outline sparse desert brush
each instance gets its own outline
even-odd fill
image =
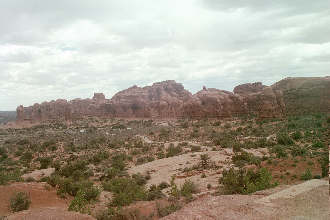
[[[18,212],[23,210],[27,210],[29,207],[31,203],[31,201],[30,197],[27,193],[23,192],[16,192],[10,199],[10,210],[13,212]]]
[[[170,145],[168,149],[167,150],[166,157],[170,157],[175,156],[181,153],[182,151],[182,147],[180,146],[175,147],[174,145]]]
[[[253,154],[243,151],[241,152],[235,153],[235,154],[232,158],[233,163],[237,166],[239,167],[243,167],[245,165],[250,164],[254,164],[258,166],[260,165],[261,161],[262,160],[258,157],[253,155]]]
[[[276,137],[277,141],[278,144],[281,145],[290,145],[294,144],[294,141],[290,138],[288,134],[284,132],[280,133],[278,133]]]
[[[156,203],[157,211],[159,217],[164,217],[168,215],[181,209],[182,208],[182,204],[181,206],[178,202],[172,202],[168,205],[164,206],[160,205],[160,203]]]
[[[313,178],[312,174],[310,169],[308,169],[310,168],[306,169],[304,173],[301,175],[300,179],[303,180],[309,180]]]
[[[144,187],[144,185],[139,185],[134,178],[115,178],[103,183],[102,185],[103,185],[104,190],[114,193],[114,196],[111,202],[111,206],[126,206],[130,204],[135,201],[146,200],[147,198],[147,193]]]
[[[266,189],[277,185],[272,183],[272,177],[269,171],[265,168],[261,168],[256,171],[243,169],[235,170],[232,168],[228,170],[224,170],[223,175],[224,176],[219,179],[219,183],[223,185],[225,195],[226,194],[249,194],[257,191]]]
[[[182,186],[181,185],[180,192],[180,196],[181,194],[184,198],[185,196],[186,201],[191,201],[192,199],[192,194],[197,193],[198,191],[198,189],[195,183],[189,180],[186,180]]]

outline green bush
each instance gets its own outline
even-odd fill
[[[201,151],[201,146],[196,145],[192,145],[194,146],[191,146],[191,151],[193,152],[197,152]]]
[[[157,185],[151,185],[147,193],[147,200],[151,201],[157,199],[163,198],[164,196],[165,195],[161,192],[161,188],[156,186]]]
[[[292,134],[292,138],[295,140],[298,140],[302,138],[302,133],[300,131],[296,131]]]
[[[316,149],[321,148],[325,148],[325,146],[323,142],[319,141],[316,142],[312,144],[312,148]]]
[[[146,200],[147,198],[147,193],[144,187],[144,186],[139,185],[134,178],[115,178],[111,180],[106,182],[103,182],[103,186],[104,190],[109,191],[114,193],[114,197],[111,203],[111,206],[126,206],[130,204],[135,201]]]
[[[219,184],[223,184],[224,189],[224,193],[229,194],[249,194],[257,191],[266,189],[275,186],[275,185],[271,183],[272,177],[268,170],[265,168],[261,168],[255,172],[253,170],[249,170],[243,169],[235,170],[232,168],[228,170],[224,170],[223,175],[219,180]]]
[[[272,153],[275,153],[277,158],[286,158],[288,155],[286,151],[286,150],[285,146],[281,145],[276,145],[272,147],[271,150]]]
[[[187,200],[191,200],[192,198],[192,194],[196,193],[198,192],[198,188],[197,188],[196,184],[195,184],[191,181],[190,180],[186,180],[182,186],[180,190],[180,194],[186,198]]]
[[[13,195],[10,200],[10,208],[12,212],[16,212],[28,209],[31,203],[31,202],[30,198],[28,194],[24,192],[18,192]]]
[[[126,163],[127,155],[123,153],[122,154],[118,154],[112,157],[111,160],[112,162],[111,163],[112,167],[117,169],[121,171],[125,170],[127,164]]]
[[[33,158],[33,156],[31,152],[25,152],[20,158],[20,160],[30,163]]]
[[[40,163],[40,169],[45,169],[49,167],[52,162],[52,159],[48,157],[44,157],[42,158],[38,158],[38,159]]]
[[[170,185],[166,182],[162,181],[164,182],[161,182],[158,186],[161,190],[169,187]]]
[[[242,167],[247,164],[254,164],[258,166],[260,165],[261,161],[262,160],[258,157],[257,157],[250,153],[243,151],[242,152],[236,153],[232,158],[233,163],[237,166],[240,167]]]
[[[322,177],[324,177],[328,176],[329,166],[329,155],[327,151],[322,154],[320,159],[319,160],[320,166],[321,164],[322,173]]]
[[[84,188],[79,189],[79,190],[74,198],[71,202],[68,209],[70,211],[74,211],[79,212],[86,213],[86,206],[89,202],[93,200],[95,201],[98,197],[100,193],[100,190],[97,188],[93,186],[88,187]]]
[[[309,180],[313,178],[312,174],[310,169],[306,169],[304,173],[302,174],[300,179],[303,180]]]
[[[202,168],[205,169],[209,166],[210,162],[210,156],[209,158],[208,154],[201,154],[200,157],[200,163]]]
[[[175,147],[173,146],[169,146],[169,148],[167,150],[166,157],[172,157],[177,155],[181,153],[182,151],[182,147],[180,146]]]
[[[87,198],[86,200],[84,191],[79,191],[75,197],[71,202],[68,209],[70,211],[74,211],[84,213],[86,208],[86,206],[88,203]]]
[[[21,175],[22,175],[20,171],[21,170],[15,170],[9,171],[3,170],[5,171],[0,170],[0,185],[4,185],[8,183],[8,182],[15,181],[22,181]]]
[[[289,137],[287,133],[278,133],[277,136],[277,143],[281,145],[290,145],[294,144],[293,140]]]
[[[165,206],[165,207],[160,205],[159,203],[156,203],[157,211],[159,217],[164,217],[168,215],[181,209],[182,207],[179,203],[175,202],[174,202],[169,205]]]
[[[293,146],[291,149],[291,153],[292,157],[301,156],[305,156],[307,153],[308,152],[306,148],[298,146]]]

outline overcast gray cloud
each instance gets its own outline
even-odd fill
[[[220,0],[143,0],[139,1],[127,0],[69,0],[11,0],[0,2],[0,110],[14,110],[19,103],[26,106],[39,102],[60,98],[72,99],[78,97],[91,97],[94,92],[104,92],[108,98],[120,90],[136,84],[140,86],[149,85],[154,82],[170,79],[180,82],[193,93],[201,89],[202,85],[230,90],[239,83],[261,81],[269,85],[285,77],[292,76],[323,76],[330,75],[330,1],[288,0],[269,1],[263,0],[238,0],[234,1]]]

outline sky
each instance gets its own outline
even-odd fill
[[[204,86],[232,91],[237,84],[260,81],[268,85],[287,77],[310,76],[328,76],[330,71],[330,1],[326,0],[311,1],[307,0],[180,0],[55,0],[0,0],[0,110],[15,110],[18,105],[28,106],[37,103],[58,99],[91,98],[94,92],[102,92],[109,98],[119,91],[135,85],[142,86],[150,85],[155,82],[171,79],[183,84],[185,88],[194,93],[200,90]]]

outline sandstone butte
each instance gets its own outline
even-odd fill
[[[95,93],[92,99],[76,99],[69,101],[63,99],[59,99],[55,101],[45,102],[28,107],[18,106],[16,123],[34,123],[63,120],[68,121],[79,119],[86,117],[105,117],[159,119],[188,118],[224,118],[238,116],[254,115],[260,118],[274,118],[283,117],[289,115],[309,113],[330,113],[330,76],[326,77],[310,77],[288,78],[282,80],[270,86],[266,86],[259,82],[240,85],[234,88],[233,92],[210,88],[204,86],[202,90],[193,95],[188,91],[184,89],[183,85],[172,80],[155,83],[151,86],[142,87],[134,86],[119,92],[110,99],[106,99],[103,93]]]

